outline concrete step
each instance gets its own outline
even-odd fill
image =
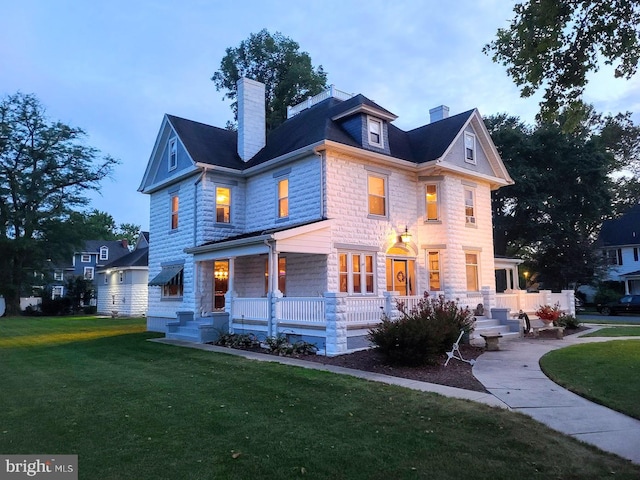
[[[495,319],[491,319],[486,318],[479,320],[477,319],[475,323],[475,327],[476,329],[481,328],[486,328],[490,327],[499,326],[501,325],[499,320]]]

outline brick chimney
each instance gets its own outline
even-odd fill
[[[265,146],[266,140],[265,93],[265,85],[259,82],[243,77],[238,80],[237,87],[238,129],[238,141],[237,150],[240,157],[243,161],[247,162],[259,151]]]
[[[429,110],[430,118],[430,124],[435,122],[449,117],[449,107],[444,105],[440,105],[440,106],[433,108]]]

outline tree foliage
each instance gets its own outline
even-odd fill
[[[493,60],[506,66],[508,74],[520,88],[522,97],[529,97],[541,88],[545,89],[544,99],[541,105],[540,119],[551,121],[560,111],[579,107],[579,100],[587,83],[587,74],[598,70],[601,62],[607,65],[615,65],[615,77],[629,78],[635,74],[640,56],[640,0],[531,0],[517,3],[514,7],[515,15],[509,27],[499,29],[495,40],[484,47],[485,53],[493,53]]]
[[[622,182],[613,179],[621,169],[629,166],[633,159],[627,157],[629,144],[637,144],[640,139],[637,128],[626,123],[627,115],[603,118],[592,112],[577,128],[571,132],[563,131],[561,123],[541,123],[533,127],[527,126],[517,118],[504,114],[486,118],[486,124],[509,172],[515,181],[514,185],[502,188],[492,194],[496,253],[504,255],[519,255],[527,260],[547,286],[554,288],[565,288],[573,282],[587,282],[596,274],[601,258],[595,243],[602,222],[623,210],[629,202],[638,202],[638,197],[621,199],[627,191],[638,191],[640,185],[635,177],[628,177]]]
[[[47,243],[52,233],[57,230],[56,223],[68,219],[73,209],[85,206],[88,202],[85,193],[90,190],[98,190],[100,181],[111,173],[117,161],[108,156],[101,157],[100,152],[84,143],[85,133],[82,129],[71,127],[61,122],[47,120],[44,107],[34,95],[17,93],[0,99],[0,293],[7,299],[8,311],[14,314],[19,307],[20,293],[48,257]],[[60,254],[74,246],[70,241]]]
[[[298,43],[278,32],[272,35],[265,29],[251,35],[236,48],[228,47],[219,68],[211,78],[218,91],[226,89],[225,97],[233,101],[232,106],[235,121],[237,118],[237,81],[244,76],[265,84],[266,96],[266,116],[267,130],[272,130],[286,120],[286,106],[299,103],[306,98],[322,91],[326,86],[326,74],[321,65],[314,69],[308,52],[300,52]]]

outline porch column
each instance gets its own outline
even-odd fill
[[[228,259],[229,265],[228,288],[228,292],[234,292],[234,288],[235,268],[235,257],[232,257]],[[225,306],[226,304],[226,299],[225,301]]]
[[[385,301],[384,313],[390,320],[394,320],[400,317],[400,313],[397,307],[397,298],[399,297],[399,293],[395,291],[390,292],[386,290],[383,294]]]
[[[325,301],[326,331],[326,339],[325,350],[327,355],[336,355],[347,352],[347,322],[346,301],[347,293],[341,292],[326,292],[323,294]]]
[[[228,316],[228,321],[229,333],[234,334],[233,323],[233,304],[235,296],[232,290],[230,288],[225,295],[225,305],[224,309]]]

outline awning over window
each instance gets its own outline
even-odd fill
[[[150,286],[161,286],[169,284],[173,279],[181,273],[183,269],[183,265],[171,265],[162,267],[162,271],[147,284]]]

